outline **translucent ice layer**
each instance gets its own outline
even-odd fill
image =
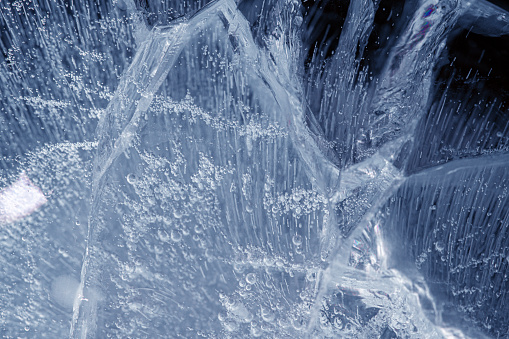
[[[0,332],[3,337],[96,338],[162,337],[249,338],[400,338],[507,337],[509,320],[508,271],[509,260],[508,211],[509,122],[506,60],[509,53],[509,13],[487,1],[448,0],[374,1],[217,0],[213,1],[54,1],[10,1],[0,6],[0,67],[2,111],[0,118]]]

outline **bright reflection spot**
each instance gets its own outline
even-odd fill
[[[28,177],[25,173],[22,173],[16,182],[1,191],[0,192],[0,224],[6,224],[17,221],[29,215],[48,201],[42,192]]]

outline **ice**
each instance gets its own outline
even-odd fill
[[[48,201],[39,188],[33,184],[25,173],[22,173],[17,181],[0,192],[0,224],[6,224],[11,223],[19,220],[29,215]]]
[[[76,292],[79,286],[79,282],[72,277],[68,276],[62,276],[55,279],[52,284],[51,294],[51,298],[57,302],[61,306],[67,309],[72,309],[74,303],[74,299],[76,295]]]
[[[59,1],[13,1],[0,5],[0,80],[0,189],[0,332],[3,337],[108,338],[144,337],[267,338],[502,338],[508,335],[508,199],[509,129],[506,61],[509,51],[509,13],[492,2],[459,0],[373,1],[218,0],[210,1],[151,0]]]

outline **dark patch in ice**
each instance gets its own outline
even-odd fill
[[[436,85],[432,93],[430,110],[421,122],[417,132],[417,140],[409,164],[408,171],[412,173],[420,169],[460,158],[473,157],[509,151],[509,91],[509,68],[506,63],[509,58],[509,36],[489,37],[473,33],[468,30],[461,30],[448,40],[447,50],[443,53],[441,62],[438,67]]]
[[[340,35],[345,22],[350,0],[312,0],[310,1],[302,1],[304,19],[303,42],[306,58],[305,63],[309,68],[314,59],[316,66],[322,61],[332,56],[338,45]]]

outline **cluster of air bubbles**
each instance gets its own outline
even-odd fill
[[[270,214],[277,215],[291,213],[297,218],[319,210],[323,210],[323,209],[328,200],[323,195],[314,190],[308,190],[299,188],[293,189],[291,193],[286,193],[275,196],[271,194],[270,189],[266,186],[263,202],[264,207]]]
[[[287,137],[287,131],[279,126],[277,123],[262,125],[262,122],[257,119],[251,119],[246,123],[242,123],[238,121],[224,118],[219,115],[214,114],[205,110],[196,104],[189,92],[181,101],[175,101],[167,97],[155,96],[150,109],[157,114],[163,114],[167,113],[181,116],[191,123],[196,124],[198,120],[217,131],[228,131],[237,133],[239,136],[243,136],[252,141],[262,139],[270,141],[279,138]],[[238,102],[237,107],[246,107],[242,102]]]

